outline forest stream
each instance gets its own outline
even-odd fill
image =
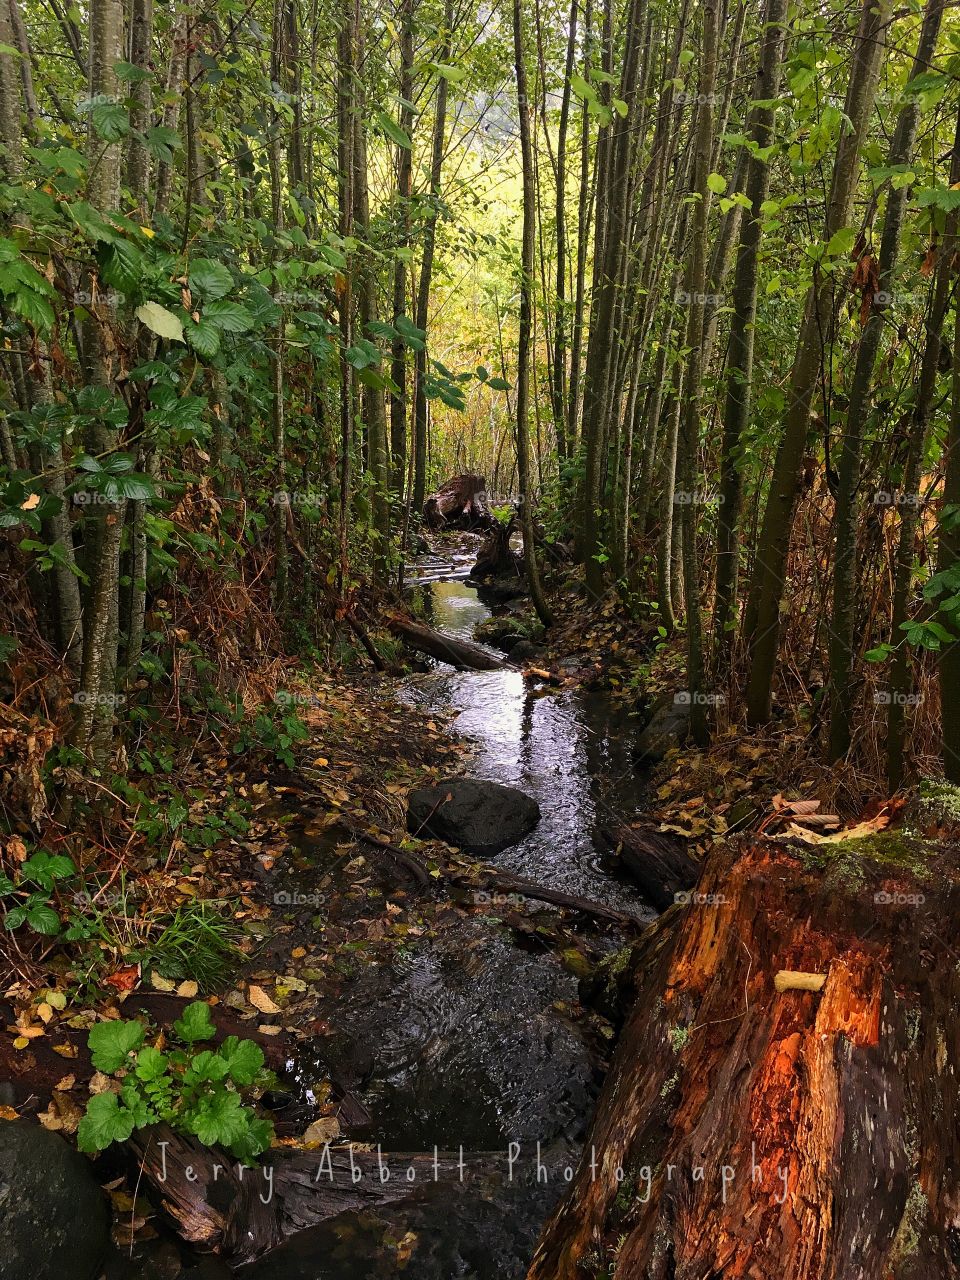
[[[427,1184],[421,1194],[385,1208],[347,1214],[302,1233],[242,1273],[263,1280],[346,1280],[403,1274],[411,1254],[417,1280],[508,1280],[525,1275],[540,1228],[575,1166],[600,1083],[599,1065],[576,1016],[577,980],[538,939],[519,940],[496,918],[501,910],[494,902],[491,915],[462,916],[458,926],[399,954],[393,965],[366,967],[330,1011],[334,1033],[308,1043],[296,1069],[304,1082],[330,1073],[347,1079],[373,1119],[362,1140],[380,1145],[392,1178],[404,1178],[405,1164],[389,1152],[491,1152],[493,1172],[480,1188]],[[580,689],[534,694],[518,671],[460,672],[437,664],[404,680],[400,699],[430,713],[455,713],[451,728],[470,742],[469,774],[519,787],[538,800],[543,817],[531,834],[496,858],[497,866],[544,885],[561,888],[651,920],[654,915],[632,886],[605,869],[591,835],[596,820],[605,814],[633,817],[642,797],[631,755],[636,723],[612,708],[606,695]],[[491,612],[466,579],[468,563],[427,561],[415,567],[409,591],[418,594],[433,626],[464,639]],[[332,856],[328,846],[302,839],[302,851],[321,869]],[[614,947],[620,939],[613,927],[603,930],[600,946]],[[316,872],[303,874],[299,884],[308,892]]]

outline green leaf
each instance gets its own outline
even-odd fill
[[[215,1033],[209,1006],[205,1002],[197,1001],[186,1006],[182,1015],[173,1025],[174,1032],[182,1040],[188,1043],[192,1043],[211,1039]]]
[[[253,328],[254,320],[249,311],[242,305],[236,303],[221,300],[211,302],[205,305],[203,311],[203,319],[213,324],[223,332],[241,333]]]
[[[448,64],[438,63],[429,63],[430,69],[450,83],[459,83],[466,77],[466,71],[462,69]]]
[[[171,340],[184,342],[183,326],[181,320],[174,314],[159,304],[151,301],[143,304],[136,309],[135,315],[144,325],[159,336]]]
[[[87,1105],[87,1109],[79,1124],[77,1136],[78,1145],[81,1151],[93,1153],[103,1150],[114,1142],[128,1140],[134,1128],[136,1118],[127,1108],[121,1108],[117,1095],[112,1092],[105,1092],[92,1096]]]
[[[227,1065],[216,1051],[206,1050],[194,1056],[184,1078],[188,1083],[207,1082],[217,1082],[223,1080],[227,1074]]]
[[[511,384],[500,377],[489,378],[486,384],[490,389],[501,391],[507,391],[511,389]]]
[[[130,128],[127,112],[120,103],[106,102],[93,105],[90,115],[93,128],[100,138],[109,143],[118,141],[128,133]]]
[[[45,904],[39,904],[27,909],[27,922],[35,932],[49,936],[54,936],[60,932],[61,924],[59,916],[53,908]]]
[[[837,231],[831,238],[826,247],[826,257],[837,257],[849,255],[855,242],[856,233],[853,228],[845,227]]]
[[[111,1074],[127,1063],[129,1054],[138,1049],[143,1043],[145,1032],[143,1025],[137,1021],[114,1020],[99,1023],[92,1027],[88,1035],[88,1046],[91,1051],[93,1066],[106,1074]]]
[[[233,289],[233,278],[229,270],[220,263],[210,259],[195,259],[189,268],[189,282],[191,290],[199,294],[207,302],[223,297]]]
[[[409,136],[390,115],[381,111],[376,113],[376,121],[380,128],[389,140],[404,149],[412,151],[412,142]]]
[[[106,284],[127,294],[133,293],[141,282],[143,258],[139,251],[128,241],[118,240],[104,248],[102,255],[102,278]]]
[[[238,1095],[224,1089],[203,1100],[197,1110],[187,1121],[189,1129],[206,1145],[221,1145],[228,1146],[243,1138],[248,1129],[250,1118]]]
[[[242,1086],[252,1084],[264,1064],[264,1055],[262,1049],[252,1040],[242,1040],[234,1035],[226,1038],[220,1048],[220,1055],[224,1062],[230,1078],[237,1084]]]
[[[139,1051],[135,1071],[136,1077],[145,1082],[152,1082],[162,1077],[168,1068],[168,1060],[166,1055],[152,1046],[145,1046]]]
[[[720,173],[710,173],[706,180],[708,189],[715,194],[719,195],[723,194],[727,186],[727,181]]]
[[[208,359],[216,355],[220,348],[220,331],[213,322],[203,319],[198,323],[191,321],[186,326],[184,332],[185,341],[191,347],[203,358]]]

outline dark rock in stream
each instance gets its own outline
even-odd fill
[[[516,844],[536,826],[542,816],[537,802],[518,789],[487,780],[460,778],[441,781],[434,786],[416,789],[409,794],[407,823],[409,831],[416,835],[438,839],[480,856],[491,856]]]
[[[109,1244],[109,1213],[106,1199],[86,1158],[71,1147],[61,1136],[26,1121],[0,1121],[0,1280],[92,1280],[97,1276]]]
[[[669,751],[680,746],[689,733],[690,710],[689,695],[682,692],[665,694],[654,703],[649,720],[636,741],[635,747],[637,764],[647,767],[659,763]]]
[[[512,662],[535,660],[542,655],[542,649],[532,641],[526,638],[521,638],[506,651]]]

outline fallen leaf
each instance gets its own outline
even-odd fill
[[[176,990],[176,995],[186,998],[194,998],[198,993],[199,989],[197,981],[188,980],[180,983]]]
[[[170,992],[174,991],[176,985],[174,982],[167,979],[155,971],[151,971],[150,982],[153,989],[163,992]]]
[[[341,1129],[337,1117],[322,1117],[311,1124],[303,1135],[302,1141],[305,1146],[320,1146],[333,1140],[341,1134]]]
[[[260,986],[251,985],[248,990],[248,1001],[260,1012],[266,1014],[273,1014],[280,1013],[281,1009]]]

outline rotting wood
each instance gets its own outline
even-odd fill
[[[960,887],[955,857],[931,845],[919,879],[915,854],[897,861],[895,848],[833,855],[779,841],[738,838],[709,853],[694,904],[676,908],[660,921],[659,945],[640,954],[633,1008],[620,1038],[574,1182],[541,1238],[527,1280],[576,1280],[601,1273],[617,1280],[662,1280],[675,1276],[770,1280],[859,1280],[862,1276],[946,1280],[957,1276],[960,1256],[960,1132],[953,1120],[960,1110],[960,981],[956,927]],[[827,974],[823,990],[777,997],[773,976],[779,971]]]

